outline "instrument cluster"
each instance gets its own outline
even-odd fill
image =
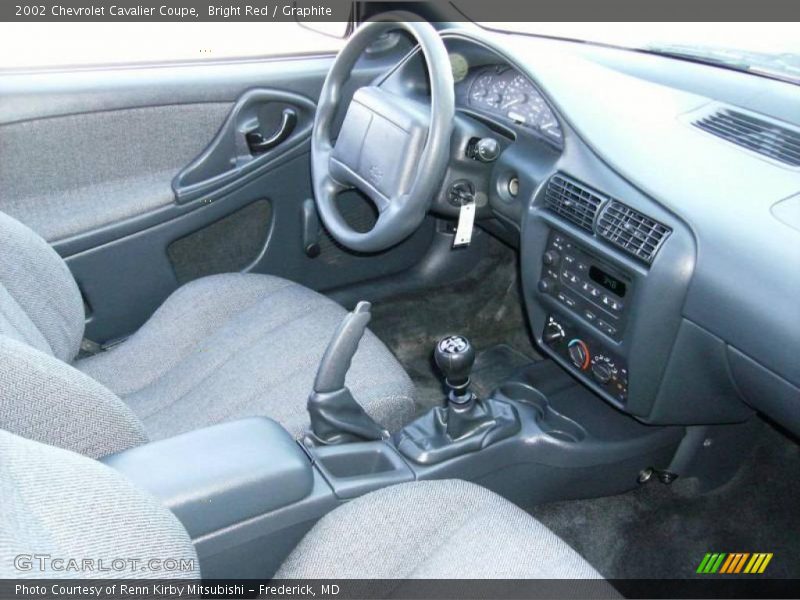
[[[561,147],[563,142],[563,135],[559,123],[546,101],[526,77],[510,67],[497,65],[479,69],[473,77],[469,87],[467,99],[469,108],[492,114],[539,133],[542,137]]]

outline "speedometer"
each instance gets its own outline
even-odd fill
[[[508,86],[500,108],[505,112],[507,116],[513,120],[518,120],[514,117],[522,117],[521,122],[527,121],[523,113],[527,112],[527,106],[531,97],[531,93],[535,93],[532,87],[523,76],[517,75],[512,80]]]
[[[475,107],[495,110],[500,107],[507,82],[501,77],[492,72],[488,72],[479,76],[474,82],[470,90],[470,104]]]
[[[487,68],[474,79],[469,94],[469,106],[500,116],[521,126],[538,132],[545,138],[559,145],[562,143],[562,134],[558,121],[547,103],[529,79],[513,69],[496,66]]]

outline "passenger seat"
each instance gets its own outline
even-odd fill
[[[487,489],[459,480],[415,481],[378,490],[338,507],[318,522],[283,563],[276,578],[412,578],[417,579],[462,578],[545,578],[602,579],[598,572],[560,538],[521,509]],[[184,527],[168,509],[111,468],[85,456],[0,431],[0,503],[5,517],[0,525],[0,578],[148,578],[154,573],[107,571],[94,572],[18,570],[13,559],[20,554],[48,554],[53,557],[86,558],[109,563],[115,558],[170,559],[193,561],[194,571],[159,573],[158,577],[200,578],[196,552]],[[600,580],[601,596],[614,596],[613,588]]]

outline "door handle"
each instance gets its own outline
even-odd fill
[[[256,130],[252,131],[246,133],[246,139],[250,150],[252,154],[259,154],[272,149],[288,138],[296,127],[298,119],[297,112],[292,108],[285,108],[282,113],[282,119],[277,131],[267,138],[264,138],[260,131]]]

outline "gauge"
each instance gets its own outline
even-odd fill
[[[504,98],[508,84],[508,82],[505,78],[497,77],[494,81],[485,100],[486,105],[495,109],[500,108]]]
[[[466,58],[461,53],[453,53],[449,54],[449,58],[452,72],[455,84],[461,81],[467,76],[469,69],[469,64]]]
[[[487,109],[495,113],[500,108],[508,82],[496,68],[492,68],[485,71],[474,80],[470,92],[470,105],[477,108]]]
[[[533,91],[532,87],[522,75],[516,75],[508,85],[500,108],[507,113],[508,117],[513,119],[509,113],[519,113],[519,109],[522,108],[524,113],[525,107],[530,99],[530,95]]]
[[[470,91],[469,102],[471,106],[499,115],[517,124],[538,132],[543,137],[559,146],[563,145],[563,136],[558,121],[546,101],[527,77],[514,70],[497,66],[485,69],[474,81]]]
[[[485,100],[490,92],[494,79],[494,75],[490,73],[480,75],[474,82],[470,91],[470,105],[480,106],[485,104]]]

